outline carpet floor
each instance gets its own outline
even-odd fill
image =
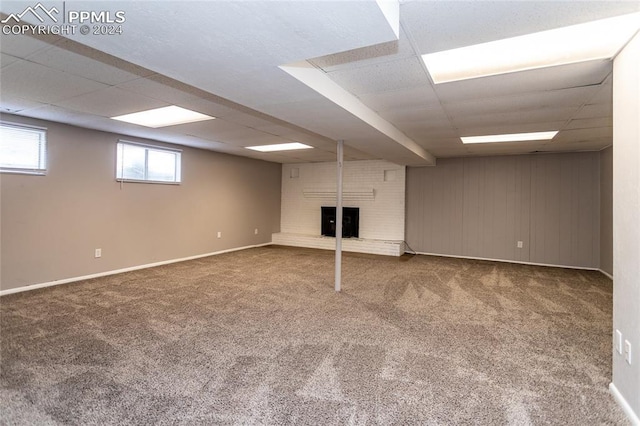
[[[0,417],[2,424],[268,424],[272,425],[459,424],[501,425],[556,424],[568,425],[629,424],[607,390],[611,374],[612,282],[601,273],[481,261],[409,255],[397,258],[345,253],[343,264],[343,293],[333,292],[333,252],[269,246],[5,296],[0,299]]]

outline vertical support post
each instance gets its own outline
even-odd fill
[[[343,149],[344,141],[340,139],[337,143],[337,169],[336,214],[336,239],[335,262],[335,291],[340,292],[341,291],[342,237],[343,207]]]

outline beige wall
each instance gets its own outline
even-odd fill
[[[48,127],[48,174],[44,176],[1,174],[1,289],[3,290],[213,252],[228,249],[270,242],[272,233],[280,230],[280,209],[281,165],[277,164],[184,147],[182,155],[182,185],[126,183],[121,187],[114,177],[117,135],[70,126],[6,115],[1,115],[2,120]],[[102,248],[102,258],[94,259],[94,248]],[[222,239],[215,238],[217,231],[222,231]],[[259,235],[254,234],[254,228],[259,228]]]
[[[406,239],[411,247],[418,252],[594,268],[599,268],[599,214],[599,157],[597,152],[583,153],[440,159],[435,167],[407,168],[407,200]],[[523,241],[523,248],[517,248],[517,241]]]
[[[613,239],[614,280],[613,301],[613,327],[622,333],[624,340],[630,341],[632,359],[631,365],[625,361],[623,355],[613,351],[613,389],[618,392],[619,399],[625,399],[628,414],[640,425],[640,119],[640,39],[640,33],[636,35],[614,60],[613,69]]]
[[[600,152],[600,269],[610,275],[613,275],[613,179],[613,148],[610,147]]]

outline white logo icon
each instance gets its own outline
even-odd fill
[[[36,6],[32,7],[31,6],[27,7],[24,11],[18,14],[11,14],[5,19],[0,22],[4,24],[13,18],[18,24],[25,14],[30,13],[38,19],[42,23],[44,23],[44,18],[37,12],[43,13],[47,16],[54,22],[58,22],[56,17],[52,13],[58,14],[59,10],[55,7],[53,7],[49,10],[45,7],[39,2]]]

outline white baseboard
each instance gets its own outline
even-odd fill
[[[528,265],[536,266],[553,267],[571,269],[581,270],[596,271],[602,272],[606,275],[609,275],[597,268],[581,267],[565,265],[550,264],[530,262],[514,260],[498,259],[478,257],[469,256],[453,255],[433,253],[419,252],[414,253],[420,255],[425,255],[443,257],[477,260],[489,261],[507,263],[521,264]],[[405,253],[413,254],[413,253],[405,251]]]
[[[217,255],[231,252],[272,245],[272,242],[260,244],[240,247],[213,252],[181,258],[157,262],[98,273],[82,276],[58,280],[3,290],[0,290],[0,296],[43,288],[95,278],[106,276],[164,265]]]
[[[612,275],[605,271],[601,269],[599,269],[599,273],[600,272],[612,280],[613,280],[613,275]]]
[[[631,422],[635,426],[640,426],[640,419],[636,413],[633,410],[629,404],[619,391],[616,386],[612,383],[610,383],[609,388],[610,392],[618,404],[623,410]]]

